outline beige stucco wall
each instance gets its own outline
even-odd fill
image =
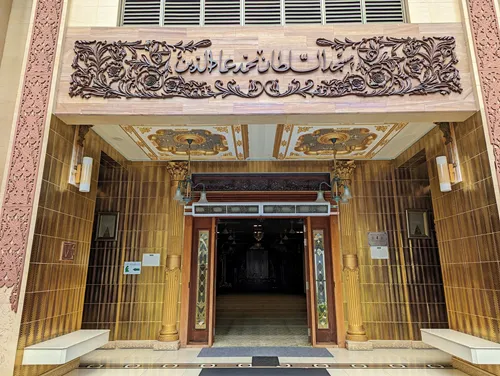
[[[73,0],[69,3],[68,26],[105,26],[110,27],[117,26],[120,10],[121,0]]]
[[[456,22],[462,22],[462,17],[461,13],[460,0],[407,0],[407,11],[408,21],[412,23],[433,23]]]
[[[2,56],[5,40],[6,33],[11,9],[12,1],[13,0],[0,0],[0,63],[1,65]]]
[[[121,1],[119,0],[72,0],[70,3],[68,26],[103,26],[110,27],[117,26],[119,22]],[[407,14],[409,22],[414,23],[432,23],[455,22],[461,22],[460,0],[407,0]]]
[[[17,96],[20,85],[21,74],[27,39],[33,0],[12,0],[12,5],[5,40],[5,45],[0,67],[0,181],[2,181],[11,134],[12,124]],[[0,16],[3,8],[0,7]],[[0,2],[5,2],[5,0],[0,0]]]

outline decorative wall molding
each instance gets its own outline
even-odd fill
[[[286,191],[290,192],[299,191],[317,191],[321,183],[325,182],[329,184],[330,180],[329,174],[319,173],[300,174],[290,173],[279,174],[281,173],[249,174],[206,174],[201,173],[192,175],[194,184],[203,183],[207,191],[216,192],[241,192]],[[200,187],[195,190],[201,190]]]
[[[69,95],[88,99],[92,97],[162,99],[177,97],[196,99],[234,96],[244,98],[256,98],[264,94],[275,99],[296,95],[304,97],[342,97],[350,95],[363,97],[440,94],[462,93],[455,49],[455,38],[450,36],[441,37],[405,38],[375,36],[357,41],[319,38],[315,41],[318,49],[313,55],[303,51],[273,51],[267,54],[258,49],[253,56],[243,55],[243,62],[235,62],[236,57],[225,56],[223,50],[206,50],[203,55],[192,56],[195,51],[213,46],[209,39],[171,44],[165,41],[88,41],[81,40],[75,42]],[[295,76],[280,87],[280,79],[268,75],[262,80],[254,79],[237,82],[236,78],[251,72],[280,75],[292,72]],[[213,86],[201,80],[191,79],[197,75],[202,78],[212,74],[218,77]],[[329,79],[315,81],[311,78],[315,72],[328,75]],[[222,78],[228,74],[232,75],[227,81]]]
[[[188,171],[188,163],[186,162],[168,162],[166,165],[167,170],[171,178],[172,182],[177,182],[182,180],[185,178]]]
[[[25,260],[35,199],[36,186],[40,164],[46,118],[50,115],[48,107],[59,32],[64,0],[38,0],[33,21],[33,26],[22,90],[9,165],[7,173],[6,186],[2,205],[0,231],[0,287],[6,287],[10,289],[10,302],[12,311],[17,312],[19,301]]]
[[[494,0],[467,0],[470,22],[476,55],[483,99],[491,143],[493,147],[495,158],[495,163],[497,178],[500,182],[500,35],[499,20],[495,10]]]

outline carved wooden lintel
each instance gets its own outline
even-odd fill
[[[224,55],[224,51],[205,50],[203,56],[193,56],[194,51],[212,46],[211,40],[171,43],[157,40],[127,42],[123,41],[76,41],[74,47],[75,56],[73,61],[69,95],[83,97],[164,99],[178,97],[195,99],[233,96],[252,99],[265,94],[276,99],[296,95],[304,97],[327,97],[332,98],[348,96],[369,97],[383,97],[390,96],[462,93],[460,75],[457,68],[458,60],[455,51],[455,38],[451,36],[424,37],[420,39],[409,37],[405,38],[374,36],[357,41],[319,38],[315,41],[319,49],[311,54],[301,51],[270,51],[257,50],[254,56],[244,55],[242,63],[234,61],[237,57]],[[249,73],[267,75],[263,80],[255,79],[236,81],[237,77]],[[213,86],[204,81],[213,72],[220,77],[231,74],[227,80],[215,79]],[[299,78],[312,73],[325,77],[315,81],[309,77]],[[282,75],[289,72],[295,75],[289,79]],[[285,77],[280,80],[270,74]]]

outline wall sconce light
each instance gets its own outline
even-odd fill
[[[451,185],[450,172],[447,157],[445,156],[440,156],[436,158],[438,177],[439,178],[440,190],[442,192],[450,192],[452,189]]]
[[[439,122],[441,123],[436,123],[442,131],[446,154],[438,157],[436,159],[437,166],[441,192],[450,192],[452,189],[452,185],[456,184],[462,181],[461,171],[458,154],[457,146],[455,140],[455,136],[453,124],[445,122]]]
[[[84,143],[86,134],[87,134],[92,126],[90,125],[79,125],[75,127],[75,132],[72,157],[70,168],[69,183],[78,188],[80,192],[89,192],[90,190],[92,165],[92,158],[84,157]]]
[[[89,157],[84,157],[81,166],[81,173],[79,185],[79,191],[82,192],[86,192],[84,193],[90,192],[91,183],[92,171],[93,159]]]

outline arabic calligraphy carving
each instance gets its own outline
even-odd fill
[[[88,99],[92,97],[115,98],[209,98],[235,96],[245,98],[256,98],[263,94],[276,98],[298,95],[305,97],[340,97],[350,95],[365,97],[401,95],[424,95],[434,93],[448,94],[462,92],[453,37],[425,37],[421,39],[412,38],[372,37],[358,41],[320,38],[315,43],[320,47],[311,62],[307,53],[296,54],[292,51],[272,51],[268,60],[263,50],[257,51],[255,59],[249,60],[248,55],[243,55],[243,62],[235,63],[233,59],[224,57],[224,50],[215,55],[212,50],[206,50],[203,55],[192,56],[200,48],[211,47],[211,40],[192,41],[186,44],[181,41],[174,45],[158,41],[135,42],[77,41],[74,48],[75,53],[69,95]],[[225,74],[243,75],[251,72],[261,74],[273,72],[282,75],[289,72],[302,75],[318,72],[327,78],[318,83],[311,79],[301,80],[295,77],[288,80],[281,89],[279,79],[259,80],[251,79],[246,83],[238,83],[234,77],[225,83],[221,78]],[[211,73],[218,76],[213,85],[186,78]],[[352,55],[344,56],[348,51],[352,51]]]

